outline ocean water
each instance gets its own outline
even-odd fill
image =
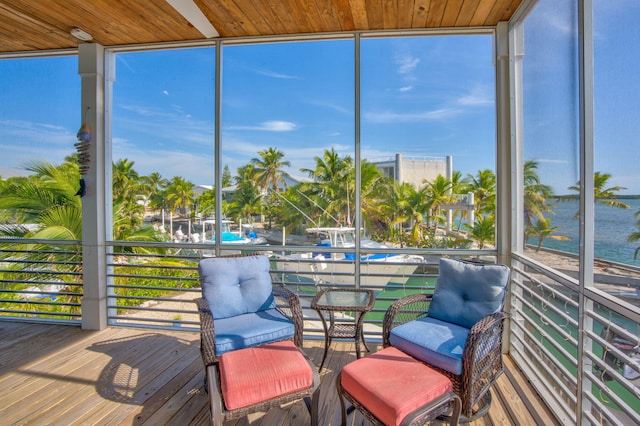
[[[622,209],[604,205],[596,202],[595,213],[595,257],[601,259],[637,266],[640,266],[640,252],[637,260],[633,259],[636,248],[640,247],[640,241],[632,243],[627,242],[628,236],[633,232],[637,231],[636,222],[634,215],[640,208],[640,200],[621,200],[632,207],[628,209]],[[554,201],[554,214],[547,214],[551,219],[551,227],[558,227],[551,238],[546,238],[543,242],[543,247],[564,251],[577,254],[579,250],[578,220],[573,218],[578,210],[579,201],[575,200],[567,201]],[[529,244],[537,245],[537,238],[529,238]],[[552,237],[560,235],[569,239],[565,241]]]

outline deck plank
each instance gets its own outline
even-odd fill
[[[531,424],[540,425],[540,424],[558,426],[561,424],[546,405],[542,401],[535,391],[532,386],[516,366],[513,360],[509,357],[505,357],[504,361],[505,365],[505,380],[511,388],[507,394],[510,395],[508,402],[511,413],[525,413],[531,416]]]
[[[509,406],[504,404],[508,401],[508,390],[509,384],[504,375],[503,374],[496,382],[491,390],[492,394],[492,405],[488,415],[492,425],[512,424],[517,418],[519,426],[530,426],[528,420],[532,417],[527,413],[517,413],[515,419],[510,416],[509,411]]]
[[[147,330],[129,328],[110,328],[100,331],[85,331],[77,327],[0,322],[0,345],[3,349],[0,359],[0,417],[2,424],[56,424],[73,425],[90,424],[113,425],[152,425],[163,424],[201,426],[209,423],[208,396],[203,387],[204,373],[199,351],[199,334],[191,332]],[[507,356],[505,363],[508,373],[501,377],[493,388],[493,403],[488,415],[471,423],[471,426],[559,424]],[[319,423],[324,426],[338,425],[341,421],[340,403],[335,386],[335,379],[342,366],[356,359],[354,343],[347,341],[334,341],[330,349],[321,376]],[[305,425],[309,423],[309,414],[304,403],[300,401],[262,413],[256,413],[239,420],[227,422],[225,426],[288,425]],[[317,365],[322,360],[323,340],[305,340],[304,350]],[[347,424],[351,426],[370,426],[368,422],[359,412],[349,415]],[[369,348],[375,352],[382,347],[370,343]]]

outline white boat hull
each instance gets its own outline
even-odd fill
[[[355,261],[342,259],[332,260],[319,258],[314,259],[307,255],[302,255],[298,257],[278,257],[274,268],[279,272],[306,277],[319,284],[355,285]],[[372,261],[361,261],[360,266],[360,286],[382,288],[391,282],[400,284],[404,284],[417,268],[419,259],[414,256],[402,255],[398,255]]]

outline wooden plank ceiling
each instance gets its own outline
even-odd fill
[[[229,38],[316,33],[329,33],[358,30],[409,29],[495,26],[500,21],[508,20],[523,0],[177,0],[193,1],[211,23],[222,38]],[[93,41],[106,46],[196,40],[206,38],[194,26],[165,0],[0,0],[0,53],[75,48],[80,42],[70,35],[70,29],[78,27],[92,35]]]

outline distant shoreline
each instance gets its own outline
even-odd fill
[[[551,197],[549,197],[549,199],[570,200],[577,200],[579,199],[579,195],[575,194],[566,194],[562,195],[555,195]],[[640,195],[618,195],[614,198],[610,198],[613,199],[617,200],[624,199],[640,199]]]
[[[636,266],[617,263],[599,259],[595,259],[594,264],[594,283],[597,288],[614,296],[622,298],[635,305],[640,302],[640,268]],[[534,247],[526,246],[524,253],[525,255],[570,277],[578,280],[579,268],[579,259],[577,255],[570,253],[557,250],[541,248],[537,253]]]

